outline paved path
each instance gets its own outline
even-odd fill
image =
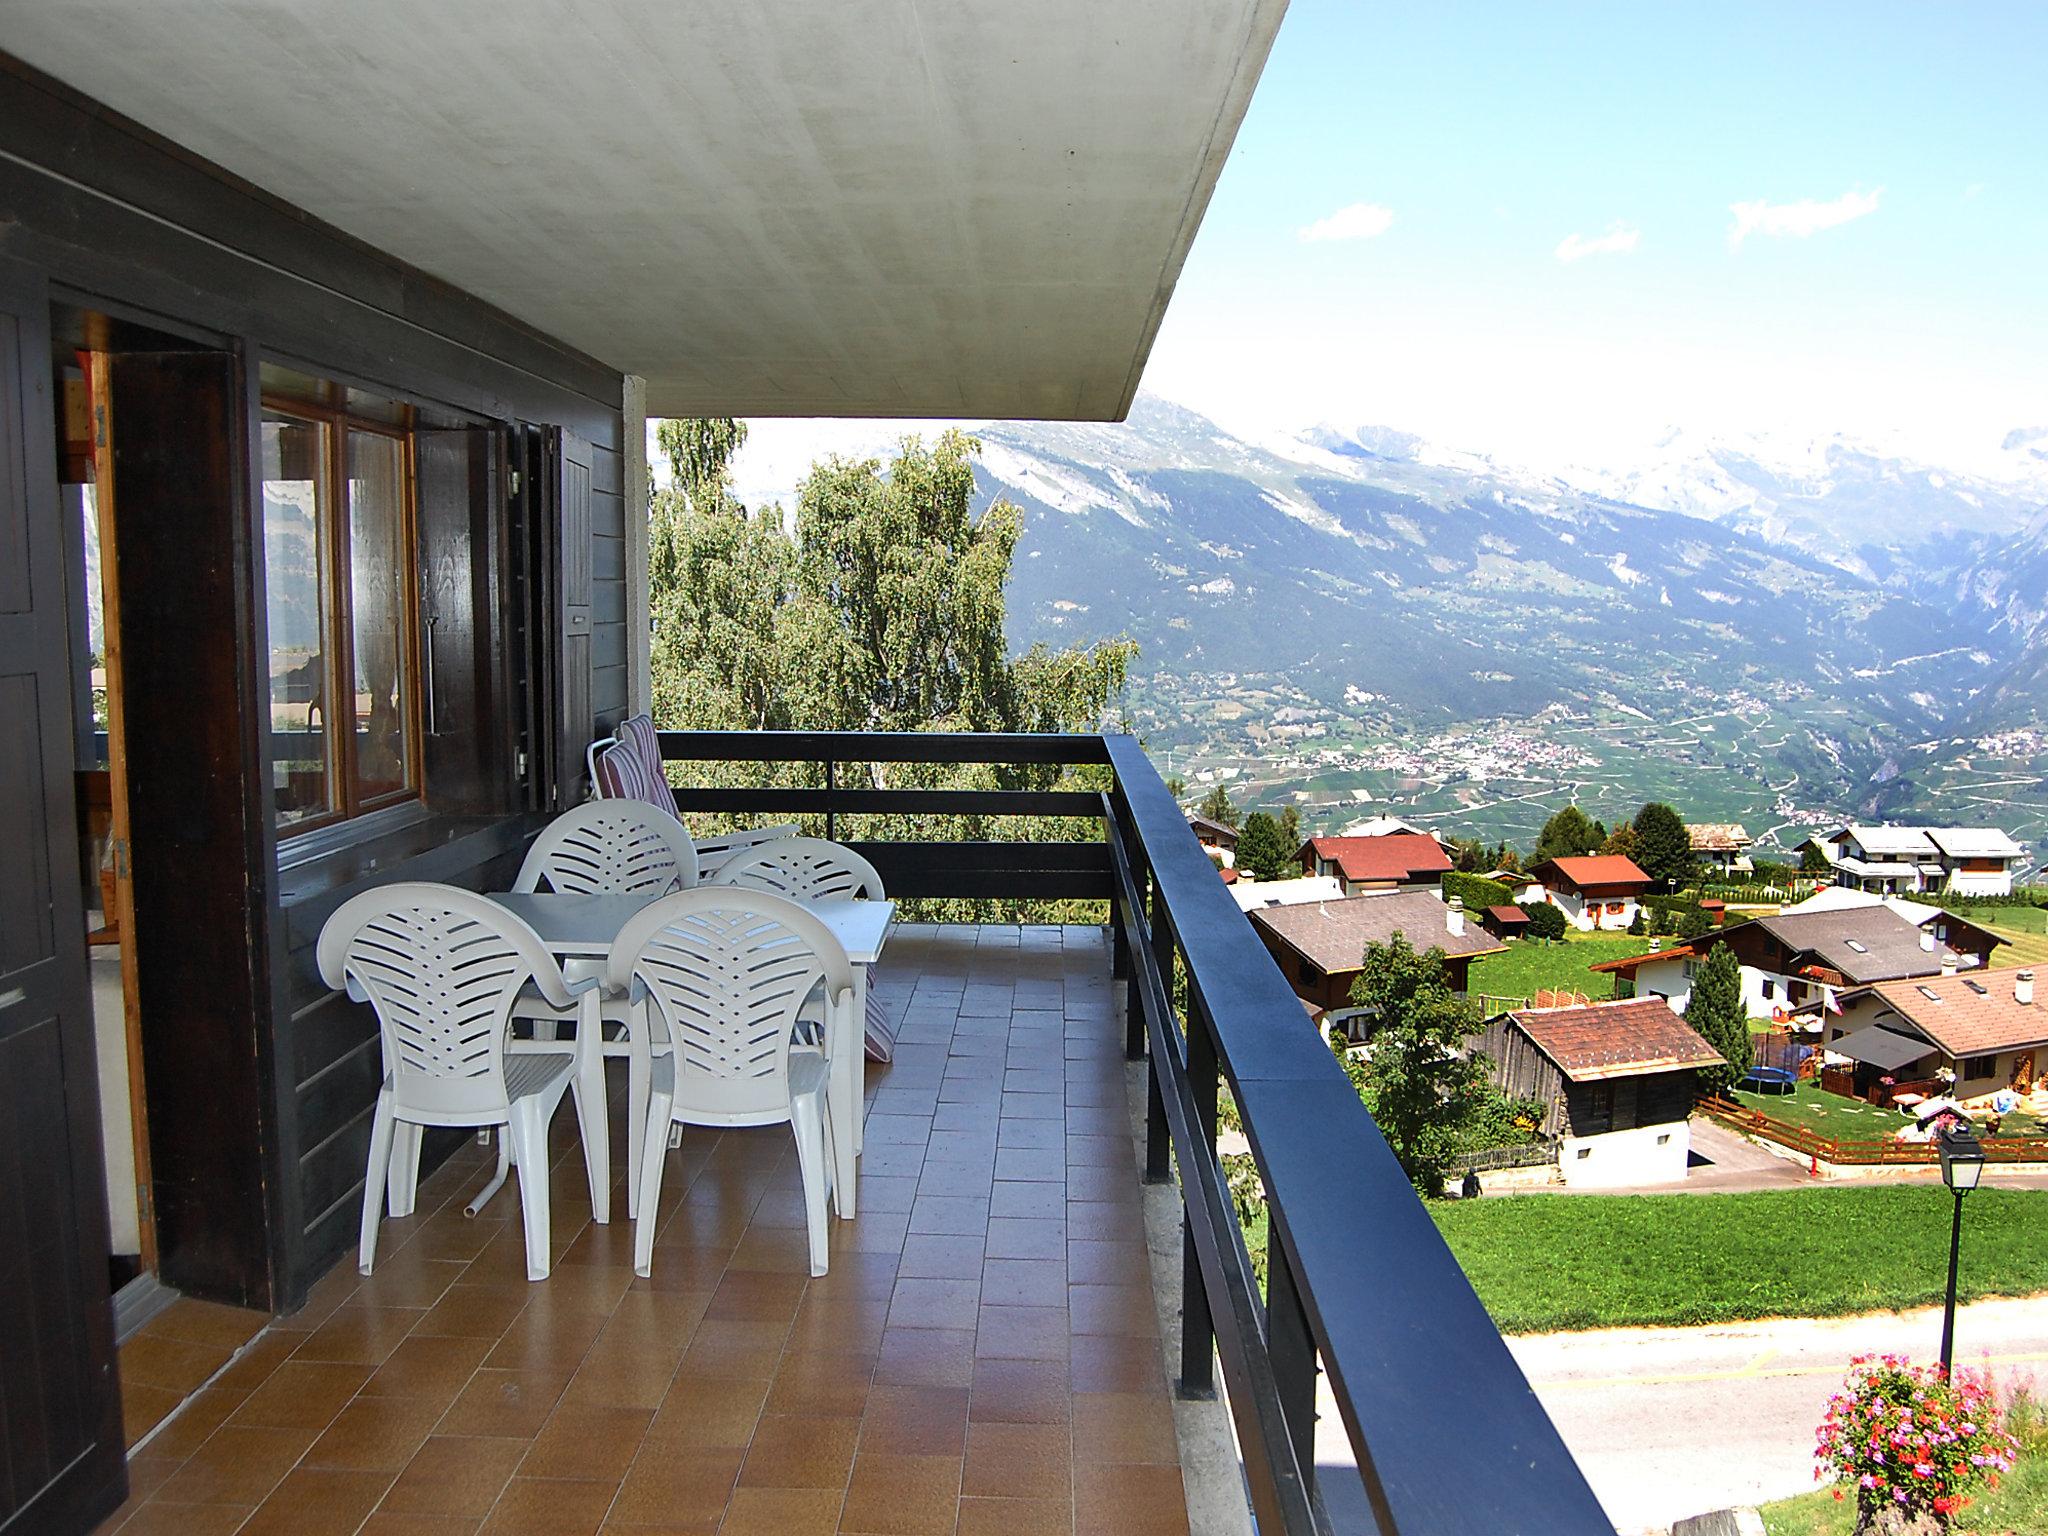
[[[1812,1432],[1853,1355],[1893,1350],[1923,1361],[1937,1352],[1942,1318],[1938,1308],[1831,1320],[1777,1320],[1710,1328],[1622,1329],[1511,1338],[1511,1347],[1623,1536],[1665,1529],[1671,1522],[1704,1511],[1787,1496],[1812,1488]],[[1979,1302],[1962,1309],[1957,1328],[1959,1364],[1988,1365],[2003,1379],[2032,1377],[2048,1383],[2048,1298]]]

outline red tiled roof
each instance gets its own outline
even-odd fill
[[[1503,924],[1525,924],[1530,921],[1528,914],[1517,905],[1494,905],[1484,908],[1485,916]]]
[[[1646,888],[1652,883],[1650,877],[1629,858],[1618,855],[1589,855],[1546,860],[1532,872],[1545,886],[1551,883],[1542,877],[1546,871],[1554,871],[1572,886],[1582,890],[1632,885]]]
[[[1311,839],[1308,846],[1317,860],[1334,859],[1344,879],[1359,881],[1397,881],[1449,871],[1453,864],[1434,837],[1418,833],[1393,833],[1377,836],[1355,837],[1319,837]]]
[[[1688,944],[1680,944],[1663,948],[1659,950],[1593,964],[1588,969],[1593,971],[1632,975],[1635,970],[1646,963],[1674,958],[1695,956],[1703,952]]]
[[[2040,1001],[2018,1002],[2016,980],[2022,970],[2032,973],[2033,967],[1964,970],[1953,976],[1932,975],[1878,983],[1865,992],[1845,994],[1844,1002],[1873,994],[1952,1057],[1962,1058],[2048,1043],[2048,988],[2039,995]]]
[[[1643,1075],[1715,1064],[1723,1058],[1660,998],[1650,997],[1545,1009],[1513,1010],[1508,1016],[1570,1079],[1580,1082]]]
[[[1235,884],[1238,878],[1238,872],[1234,867],[1219,866],[1219,870],[1223,883],[1227,885]]]

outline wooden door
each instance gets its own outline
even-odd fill
[[[0,1531],[60,1535],[88,1530],[124,1496],[126,1471],[112,1325],[96,1067],[78,870],[66,566],[57,492],[47,295],[39,276],[0,260],[0,1103]]]

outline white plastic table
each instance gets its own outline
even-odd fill
[[[835,899],[804,904],[843,945],[853,966],[855,993],[850,1036],[828,1042],[832,1066],[828,1094],[835,1135],[835,1206],[842,1217],[851,1218],[856,1212],[857,1159],[863,1138],[864,1050],[868,967],[878,960],[894,922],[895,904],[887,900]],[[565,960],[603,958],[626,923],[656,897],[639,895],[535,893],[492,893],[489,898],[526,922],[552,953]]]

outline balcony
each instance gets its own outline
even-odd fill
[[[633,1277],[628,1224],[592,1225],[572,1116],[556,1121],[554,1276],[527,1285],[514,1201],[460,1215],[490,1156],[469,1145],[431,1177],[413,1217],[389,1224],[376,1276],[339,1266],[137,1452],[131,1502],[104,1530],[433,1530],[1120,1533],[1337,1530],[1424,1536],[1612,1530],[1351,1088],[1222,885],[1139,746],[1127,737],[681,733],[663,737],[671,762],[810,763],[823,788],[679,788],[685,810],[819,816],[843,834],[865,816],[1094,817],[1103,835],[1066,842],[859,842],[899,897],[1071,898],[1105,902],[1107,927],[907,924],[893,937],[875,984],[901,1029],[896,1061],[870,1068],[858,1219],[834,1225],[830,1275],[809,1278],[795,1165],[786,1133],[691,1131],[673,1158],[651,1280]],[[1107,770],[1108,791],[842,789],[839,764],[879,763],[1089,764]],[[1270,1281],[1255,1281],[1215,1153],[1219,1088],[1227,1081],[1270,1198]]]

